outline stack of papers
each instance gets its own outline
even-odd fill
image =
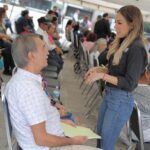
[[[65,137],[66,136],[70,137],[79,136],[85,136],[89,139],[101,139],[101,137],[95,133],[90,129],[85,127],[79,126],[74,127],[70,125],[63,123],[61,123],[62,127],[64,130]]]

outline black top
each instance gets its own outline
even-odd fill
[[[99,20],[95,23],[94,32],[95,33],[97,34],[97,38],[106,38],[108,36],[109,37],[111,32],[110,29],[109,21],[104,19],[100,19],[102,20]]]
[[[108,60],[106,59],[108,51],[108,49],[104,50],[103,53],[102,51],[98,57],[99,65],[107,65],[108,64]]]
[[[144,73],[145,69],[146,66],[148,62],[147,55],[146,51],[143,44],[142,43],[139,39],[136,39],[123,53],[119,64],[117,65],[113,65],[112,60],[113,62],[113,54],[110,58],[108,64],[108,70],[109,70],[108,74],[111,75],[116,76],[118,79],[118,85],[116,86],[112,84],[108,83],[105,84],[108,86],[115,87],[123,90],[130,91],[130,92],[134,90],[137,86],[138,85],[138,81],[141,75]]]
[[[25,26],[27,28],[29,32],[34,32],[34,26],[32,18],[28,19],[25,19],[25,18],[21,16],[21,18],[20,16],[16,22],[15,21],[16,29],[17,33],[20,34],[20,33],[25,31]]]

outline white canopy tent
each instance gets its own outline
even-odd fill
[[[135,5],[139,7],[141,9],[146,11],[150,11],[150,0],[102,0],[104,1],[113,3],[123,5],[128,5],[126,4],[131,5]]]
[[[69,4],[73,4],[84,7],[89,8],[94,10],[98,10],[106,12],[113,14],[115,14],[117,10],[121,7],[125,5],[132,5],[130,4],[138,6],[142,11],[144,18],[144,20],[150,22],[150,2],[147,2],[150,0],[62,0],[62,1],[67,3]]]

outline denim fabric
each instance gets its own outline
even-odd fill
[[[131,92],[129,92],[115,88],[106,86],[105,95],[103,99],[103,101],[100,107],[98,116],[97,127],[97,133],[102,137],[101,142],[99,139],[97,142],[97,146],[98,148],[102,148],[104,150],[114,150],[115,148],[115,144],[122,128],[129,118],[132,112],[134,104],[133,96]]]
[[[62,58],[57,54],[55,50],[51,50],[53,51],[50,51],[50,53],[48,57],[48,64],[51,65],[56,66],[58,71],[56,72],[59,73],[63,67],[63,63],[64,63]]]

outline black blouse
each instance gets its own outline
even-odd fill
[[[113,55],[111,56],[108,62],[108,74],[111,75],[116,76],[118,79],[118,85],[116,86],[112,84],[108,83],[106,83],[107,86],[114,87],[124,90],[132,92],[130,91],[132,91],[137,87],[140,76],[144,73],[146,65],[147,65],[148,61],[148,59],[146,51],[142,42],[138,39],[136,39],[123,53],[119,64],[117,65],[113,65]]]

